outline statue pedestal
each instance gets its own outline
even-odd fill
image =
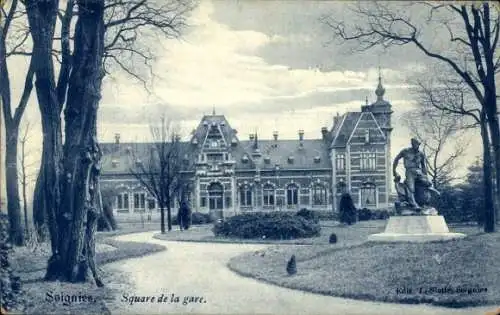
[[[384,233],[373,234],[368,237],[368,241],[385,242],[420,242],[441,241],[462,238],[467,235],[460,233],[450,233],[443,216],[433,215],[417,215],[415,216],[391,216],[388,221]]]

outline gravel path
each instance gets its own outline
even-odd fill
[[[168,250],[139,258],[109,264],[103,268],[110,268],[123,274],[130,283],[129,287],[120,287],[112,283],[108,286],[119,291],[114,301],[109,301],[108,306],[113,314],[163,314],[184,313],[208,314],[331,314],[379,314],[383,315],[394,314],[402,315],[411,314],[421,315],[430,314],[484,314],[495,307],[486,307],[463,309],[453,309],[423,305],[408,305],[360,301],[319,295],[278,287],[240,276],[229,270],[226,265],[229,259],[243,252],[263,249],[267,245],[245,244],[222,244],[164,241],[151,238],[155,232],[142,233],[119,236],[116,240],[148,242],[166,245]],[[141,296],[137,300],[133,298],[131,306],[130,301],[131,296]],[[157,299],[163,295],[163,300],[160,304]]]

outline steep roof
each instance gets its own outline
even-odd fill
[[[244,152],[249,155],[255,165],[262,170],[270,169],[275,169],[276,165],[279,165],[280,169],[302,169],[325,168],[331,168],[328,151],[328,143],[320,139],[313,139],[315,140],[306,139],[301,142],[298,140],[258,140],[258,147],[261,155],[260,157],[252,156],[254,141],[251,140],[241,141],[241,147],[245,148]],[[237,168],[249,168],[239,164],[237,164]]]
[[[347,112],[339,118],[333,129],[333,140],[330,147],[334,148],[345,147],[349,138],[351,135],[358,121],[361,116],[362,112]]]

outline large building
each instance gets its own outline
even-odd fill
[[[304,208],[331,211],[337,211],[339,198],[343,191],[349,191],[357,207],[375,209],[388,207],[391,183],[390,139],[391,135],[391,104],[383,99],[384,91],[380,77],[376,92],[377,99],[374,103],[361,106],[361,110],[335,116],[332,128],[322,127],[319,139],[304,139],[304,131],[299,129],[296,139],[280,139],[276,130],[271,140],[261,140],[257,134],[252,134],[246,139],[241,139],[225,117],[214,113],[203,117],[188,142],[183,142],[184,176],[190,184],[188,199],[193,211],[210,213],[217,217],[224,217],[248,211],[294,211]],[[102,187],[111,187],[116,193],[114,208],[117,215],[132,215],[158,209],[157,202],[130,172],[135,163],[143,163],[139,158],[154,148],[151,143],[121,143],[117,134],[115,143],[103,143]]]

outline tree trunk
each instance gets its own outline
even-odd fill
[[[160,207],[161,223],[161,234],[165,234],[165,210],[163,202],[160,202]]]
[[[167,219],[168,227],[168,231],[171,231],[172,229],[171,214],[171,210],[170,199],[169,202],[167,204]]]
[[[485,102],[488,108],[487,119],[491,136],[491,143],[493,147],[494,155],[494,169],[496,189],[490,188],[495,192],[496,202],[493,203],[491,207],[485,209],[485,224],[484,231],[488,233],[495,232],[496,228],[496,206],[500,198],[500,148],[500,131],[499,122],[497,114],[496,95],[486,92]],[[490,157],[489,165],[485,163],[489,168],[491,177],[491,156],[490,149],[489,146],[487,150]]]
[[[490,146],[489,135],[486,119],[484,114],[481,114],[481,134],[483,145],[483,173],[484,195],[484,207],[481,220],[482,219],[484,227],[484,232],[490,232],[491,226],[490,217],[492,212],[494,213],[493,183],[492,180],[492,166]],[[493,230],[495,223],[493,220]]]
[[[13,244],[20,246],[24,244],[24,235],[21,222],[21,210],[20,205],[18,169],[17,160],[18,128],[14,125],[10,125],[6,130],[6,154],[5,158],[6,176],[7,207],[9,220],[9,235]]]
[[[22,180],[22,187],[23,203],[24,217],[25,233],[26,237],[29,237],[29,225],[28,221],[27,192],[27,183],[26,164],[26,160],[25,162],[26,156],[25,147],[26,143],[23,139],[21,150],[22,150],[21,154],[21,158]]]
[[[52,258],[53,265],[63,267],[58,270],[49,266],[47,271],[52,271],[50,277],[73,282],[85,282],[94,280],[98,287],[103,285],[95,266],[95,233],[97,221],[103,210],[100,201],[99,190],[99,180],[101,152],[97,140],[97,115],[101,89],[102,77],[102,61],[104,49],[104,0],[82,0],[77,2],[79,14],[75,29],[74,54],[74,62],[71,74],[65,113],[64,179],[61,208],[62,212],[59,217],[59,226],[58,251]]]
[[[52,55],[52,45],[55,25],[57,16],[58,0],[48,0],[43,2],[31,0],[26,3],[27,13],[33,45],[33,60],[36,79],[35,83],[42,124],[43,138],[42,159],[33,202],[35,206],[33,215],[39,229],[43,229],[40,218],[47,222],[47,226],[50,234],[52,252],[57,254],[57,243],[58,235],[56,218],[59,211],[60,195],[60,187],[59,178],[61,171],[62,145],[61,123],[60,118],[61,110],[57,100]]]

